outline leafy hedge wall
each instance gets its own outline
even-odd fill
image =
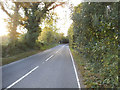
[[[76,7],[74,9],[72,16],[73,23],[72,24],[68,31],[70,46],[75,49],[85,57],[87,62],[91,68],[91,72],[92,71],[95,73],[99,73],[100,77],[101,76],[100,80],[100,84],[96,83],[96,87],[118,87],[118,59],[119,61],[118,54],[118,47],[119,49],[118,40],[118,6],[120,6],[120,4],[116,2],[117,3],[108,3],[110,2],[102,3],[93,2],[91,3],[86,2],[82,3]],[[102,86],[99,86],[100,85]]]

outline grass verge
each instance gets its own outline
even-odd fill
[[[99,78],[100,78],[99,74],[93,73],[91,70],[91,68],[87,63],[85,59],[86,58],[81,57],[83,56],[75,50],[71,48],[70,49],[71,51],[74,59],[75,61],[75,63],[77,67],[78,74],[80,81],[81,83],[82,81],[83,86],[82,84],[81,88],[93,88],[97,87],[98,84],[99,86],[99,80],[100,82]]]
[[[22,59],[27,57],[38,53],[47,49],[49,49],[53,47],[59,45],[57,44],[53,44],[49,45],[45,45],[39,50],[35,49],[37,50],[32,50],[21,53],[17,54],[16,55],[4,58],[2,58],[2,65],[8,64],[15,61]],[[0,64],[0,66],[1,66],[1,65]]]

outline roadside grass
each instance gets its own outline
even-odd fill
[[[100,78],[99,74],[95,73],[93,73],[92,69],[93,68],[89,66],[86,61],[85,58],[83,58],[81,54],[80,54],[76,51],[74,49],[70,48],[71,51],[74,59],[75,61],[75,63],[77,67],[78,73],[82,74],[81,75],[81,76],[78,74],[80,80],[80,77],[82,77],[82,83],[84,84],[85,88],[94,88],[99,85],[100,81],[100,79],[98,78]]]
[[[37,49],[31,50],[25,52],[19,53],[13,56],[2,58],[2,65],[8,64],[15,61],[22,59],[27,57],[41,52],[47,49],[49,49],[58,45],[60,44],[51,44],[49,45],[44,45],[43,48],[42,46],[40,50]],[[1,65],[0,64],[0,66],[1,66]]]

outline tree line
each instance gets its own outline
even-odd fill
[[[61,33],[59,35],[58,31],[58,27],[57,29],[55,25],[54,25],[56,21],[57,18],[54,18],[55,14],[56,15],[52,10],[59,6],[65,5],[64,4],[64,2],[57,3],[55,2],[17,2],[13,0],[14,1],[9,2],[9,1],[0,2],[1,9],[8,15],[8,18],[5,20],[8,24],[9,34],[9,43],[6,45],[2,45],[2,56],[4,57],[8,55],[13,55],[18,52],[18,53],[22,51],[26,51],[27,50],[36,48],[40,49],[43,45],[48,45],[52,43],[57,43],[61,42],[63,38],[67,38]],[[22,34],[18,32],[18,27],[21,27],[25,29],[26,31],[26,33]],[[44,28],[41,26],[44,21]]]
[[[92,81],[90,87],[99,88],[101,87],[104,88],[108,87],[107,88],[111,87],[114,88],[118,87],[119,83],[118,82],[118,59],[119,61],[118,54],[118,47],[119,49],[118,40],[118,33],[119,27],[118,22],[119,18],[119,9],[120,3],[116,2],[84,2],[78,5],[79,6],[74,7],[73,14],[72,12],[71,19],[74,21],[69,29],[68,34],[69,38],[70,46],[85,58],[86,58],[86,67],[90,67],[90,72],[97,73],[98,73],[100,77],[96,77],[97,81]]]

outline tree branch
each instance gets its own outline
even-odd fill
[[[63,3],[57,4],[48,10],[56,9],[55,8],[64,4],[65,4],[65,2],[61,2]]]
[[[52,2],[50,3],[45,7],[48,9],[48,7],[52,5],[52,4],[56,2]]]
[[[11,19],[11,16],[8,12],[4,7],[1,1],[0,3],[1,8]]]

